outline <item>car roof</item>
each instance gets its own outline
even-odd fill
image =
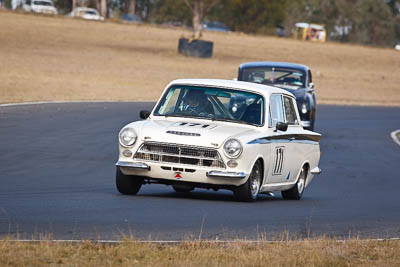
[[[306,72],[310,69],[305,65],[287,62],[283,62],[265,61],[260,61],[258,62],[252,62],[244,63],[239,66],[239,69],[248,68],[268,67],[275,67],[288,68],[301,70]]]
[[[167,87],[168,88],[173,85],[186,85],[205,86],[209,86],[225,88],[242,90],[251,91],[267,96],[278,93],[293,96],[291,93],[283,89],[276,87],[260,84],[248,82],[238,81],[233,80],[215,79],[178,79],[169,83]]]

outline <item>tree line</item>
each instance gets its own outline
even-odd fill
[[[392,46],[400,41],[400,0],[54,0],[57,7],[61,10],[66,12],[71,10],[74,6],[82,5],[97,8],[104,17],[118,16],[125,13],[133,13],[139,16],[146,22],[151,23],[177,25],[192,27],[197,31],[202,20],[219,21],[225,24],[233,31],[260,34],[274,34],[277,27],[284,28],[286,35],[290,35],[295,23],[302,22],[321,24],[325,26],[328,40],[383,46]]]

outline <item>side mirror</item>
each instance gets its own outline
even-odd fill
[[[316,88],[315,87],[315,85],[312,81],[310,84],[309,82],[309,87],[312,89]]]
[[[140,118],[145,119],[147,119],[150,115],[151,112],[149,111],[144,110],[140,111]]]
[[[288,124],[283,122],[277,122],[276,125],[276,130],[282,131],[286,131],[288,128]]]

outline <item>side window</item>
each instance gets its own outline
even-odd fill
[[[298,125],[298,121],[296,111],[295,109],[293,100],[290,98],[285,96],[283,97],[284,101],[284,105],[286,118],[286,123],[287,121],[288,125]]]
[[[284,117],[282,100],[282,96],[280,95],[271,95],[270,99],[269,126],[270,127],[271,127],[275,126],[277,122],[285,122]]]
[[[177,100],[181,92],[181,88],[174,88],[169,91],[167,96],[166,96],[165,100],[162,104],[160,108],[158,113],[163,114],[169,114],[174,112],[175,106],[177,102]]]

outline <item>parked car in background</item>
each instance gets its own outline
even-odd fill
[[[326,31],[323,25],[304,23],[306,22],[300,22],[295,24],[295,27],[293,31],[293,39],[321,42],[325,42],[326,40]]]
[[[316,111],[316,96],[311,71],[307,66],[298,64],[290,63],[265,61],[267,62],[255,62],[245,63],[240,65],[237,80],[269,85],[270,85],[282,88],[290,92],[295,96],[303,127],[310,130],[314,130]]]
[[[141,24],[142,22],[142,21],[141,17],[135,14],[125,13],[127,14],[125,14],[120,18],[124,21],[122,22],[131,23]]]
[[[102,17],[96,9],[84,7],[78,7],[74,9],[71,12],[65,16],[70,17],[75,17],[84,19],[89,20],[99,20],[104,21],[104,17]]]
[[[162,184],[171,185],[176,192],[189,192],[197,187],[216,190],[225,189],[233,191],[236,198],[242,201],[255,201],[260,193],[268,194],[274,191],[280,191],[284,199],[301,199],[304,190],[310,183],[315,175],[322,171],[318,168],[320,156],[320,134],[304,130],[300,123],[294,96],[285,90],[275,87],[245,82],[222,80],[194,79],[186,79],[170,82],[152,112],[141,110],[140,115],[143,120],[130,123],[122,128],[119,134],[119,158],[116,164],[116,187],[121,194],[137,194],[143,184]],[[240,109],[236,104],[240,100]]]
[[[213,31],[224,32],[228,32],[230,31],[229,27],[222,23],[223,22],[213,21],[205,21],[200,25],[202,25],[202,29],[205,31]]]
[[[57,15],[59,13],[51,0],[26,0],[22,6],[23,10],[27,12],[29,12],[47,14]]]

